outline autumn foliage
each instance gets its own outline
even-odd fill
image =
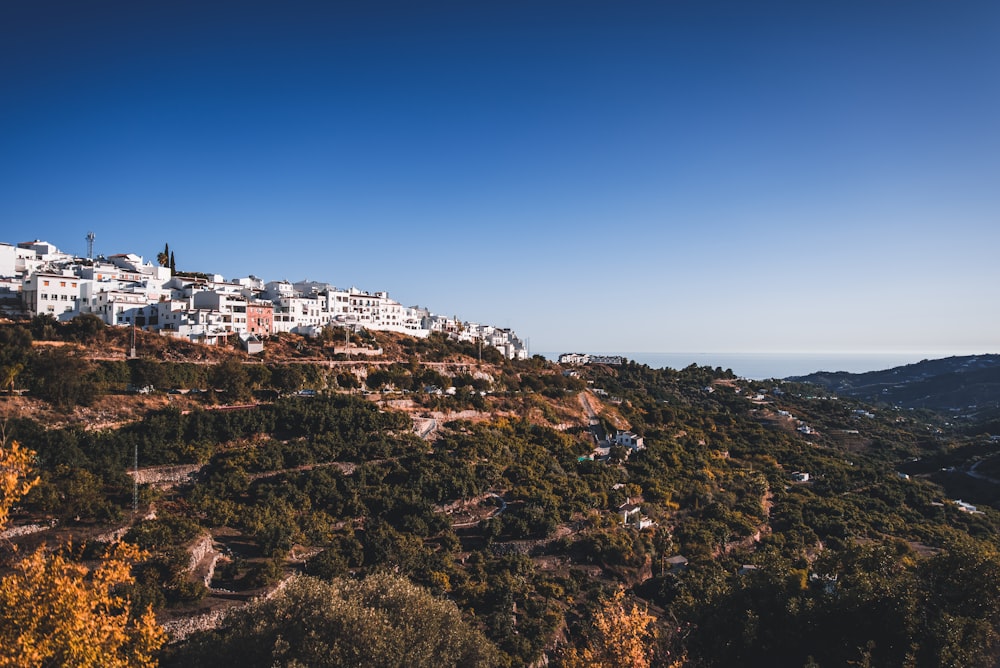
[[[0,667],[28,668],[57,665],[61,666],[123,668],[143,668],[157,665],[154,655],[166,639],[150,610],[134,616],[130,600],[121,593],[125,585],[132,583],[131,564],[141,556],[137,548],[127,544],[119,544],[92,569],[59,553],[50,554],[43,548],[14,563],[12,573],[0,580]],[[5,526],[12,506],[36,482],[28,477],[33,453],[14,444],[0,449],[0,530]]]
[[[0,529],[6,526],[8,520],[11,507],[38,482],[37,478],[28,478],[34,453],[30,450],[20,447],[17,441],[13,441],[8,447],[0,443]]]
[[[563,666],[567,668],[647,668],[651,667],[656,638],[655,619],[645,608],[632,603],[626,603],[624,591],[619,588],[612,597],[604,601],[593,617],[585,645],[582,649],[570,648],[563,660]]]

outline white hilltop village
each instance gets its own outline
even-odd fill
[[[9,317],[48,315],[62,322],[90,313],[110,326],[132,327],[214,346],[236,334],[248,349],[258,349],[265,337],[284,332],[313,336],[328,326],[397,332],[423,338],[436,331],[457,340],[481,343],[496,348],[509,359],[525,359],[530,355],[523,341],[510,329],[468,322],[436,314],[417,306],[405,307],[383,291],[369,292],[354,288],[342,289],[318,281],[265,281],[254,276],[226,280],[220,275],[184,275],[130,253],[85,258],[65,253],[49,242],[38,240],[13,244],[0,242],[0,314]]]

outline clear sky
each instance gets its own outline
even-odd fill
[[[387,292],[401,302],[470,320],[512,327],[538,351],[839,351],[1000,352],[1000,2],[955,0],[717,1],[709,0],[395,2],[148,0],[0,2],[0,242],[42,239],[84,255],[88,230],[96,233],[96,253],[134,252],[152,258],[168,241],[180,269],[293,281],[305,278]]]

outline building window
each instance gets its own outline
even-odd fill
[[[49,281],[47,280],[43,280],[43,286],[48,287],[49,285]]]

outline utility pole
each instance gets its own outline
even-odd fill
[[[134,444],[134,473],[133,496],[133,520],[137,513],[138,505],[138,440]]]
[[[135,326],[134,320],[131,329],[131,344],[129,350],[128,359],[137,359],[136,349]]]
[[[86,239],[88,243],[88,248],[87,255],[88,259],[93,260],[93,247],[94,241],[96,237],[95,233],[91,231],[86,235]]]

